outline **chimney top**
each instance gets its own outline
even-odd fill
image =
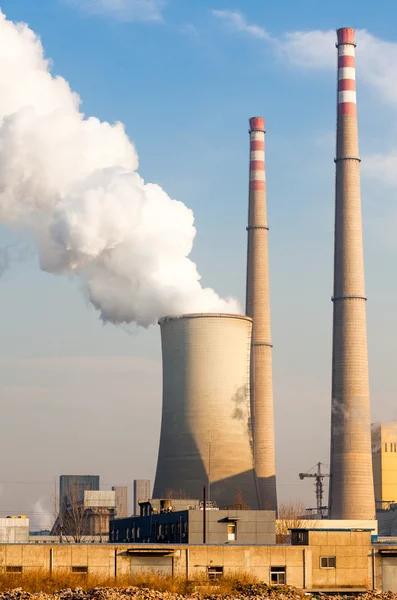
[[[346,28],[341,28],[337,30],[338,45],[339,44],[346,44],[355,45],[354,37],[355,35],[355,30],[352,28],[348,28],[344,27]]]
[[[249,119],[250,128],[250,132],[253,131],[265,131],[265,127],[264,118],[262,117],[253,117]]]

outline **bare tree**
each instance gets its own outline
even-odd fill
[[[174,489],[166,489],[165,499],[187,499],[189,498],[185,491],[181,489],[178,490]]]
[[[59,513],[57,510],[55,499],[54,500],[54,506],[56,519],[51,534],[59,536],[60,541],[69,542],[73,541],[77,543],[82,541],[82,537],[87,534],[87,515],[84,506],[84,486],[79,485],[75,482],[72,482],[68,488],[66,498],[60,498],[59,505]]]
[[[236,491],[235,500],[235,508],[238,510],[251,510],[251,507],[245,500],[242,492],[240,488]]]
[[[304,518],[305,508],[303,503],[299,501],[294,501],[296,502],[283,503],[279,505],[278,512],[278,517],[276,523],[276,543],[287,543],[290,538],[290,529],[297,528],[304,528],[308,526],[308,521]]]

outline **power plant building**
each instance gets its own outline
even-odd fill
[[[246,316],[221,314],[192,314],[176,318],[165,318],[160,320],[163,364],[163,401],[160,443],[156,475],[153,494],[153,498],[201,498],[206,484],[208,498],[220,507],[235,505],[237,496],[243,496],[245,502],[252,510],[259,507],[254,467],[250,421],[249,378],[252,320]]]
[[[119,518],[124,518],[128,516],[128,486],[112,486],[112,491],[116,492],[115,493],[116,507],[116,516]]]
[[[83,503],[84,499],[84,491],[99,491],[100,485],[100,477],[97,475],[61,475],[60,477],[59,492],[60,492],[59,507],[60,515],[71,506]]]
[[[397,504],[397,422],[393,422],[386,424],[377,424],[372,426],[372,449],[373,473],[376,509],[387,509],[393,504]]]
[[[268,255],[268,230],[266,198],[265,155],[265,128],[264,119],[260,117],[250,118],[249,212],[248,217],[247,280],[246,293],[246,314],[253,319],[250,376],[250,404],[254,454],[254,461],[261,507],[277,510],[274,417],[272,371],[272,353],[270,307]]]
[[[354,29],[342,28],[337,31],[338,70],[336,176],[334,272],[333,319],[332,386],[330,491],[329,496],[329,513],[331,519],[374,519],[375,510],[372,463],[366,320],[366,300],[364,282],[364,269],[360,188],[360,166],[356,104],[355,52]]]
[[[150,480],[144,480],[142,479],[138,480],[133,480],[133,515],[140,515],[140,509],[139,502],[146,502],[150,499],[151,489],[151,484]]]

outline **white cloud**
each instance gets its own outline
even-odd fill
[[[317,30],[288,32],[278,37],[274,37],[261,26],[247,22],[243,14],[229,11],[212,10],[212,14],[223,21],[231,33],[243,33],[264,42],[279,60],[289,67],[297,68],[308,71],[336,71],[336,52],[335,48],[336,36],[335,30]],[[371,34],[366,30],[356,30],[356,38],[358,47],[357,58],[357,79],[369,90],[375,93],[378,101],[397,111],[397,43],[385,41]],[[381,181],[385,184],[392,186],[397,186],[397,147],[383,154],[374,154],[365,158],[364,171],[365,175]],[[378,103],[376,110],[380,111]]]
[[[63,0],[67,3],[88,13],[99,15],[108,15],[123,21],[158,21],[162,19],[162,9],[166,0]]]
[[[229,11],[211,10],[212,14],[223,21],[230,32],[239,32],[263,41],[268,44],[279,59],[289,65],[307,70],[313,70],[336,69],[336,53],[335,49],[336,35],[334,30],[325,31],[319,30],[288,32],[279,37],[274,37],[261,26],[256,24],[248,23],[242,13]],[[397,106],[397,43],[387,42],[376,37],[365,30],[356,30],[356,37],[359,50],[357,57],[358,70],[357,75],[360,80],[375,90],[383,101]]]
[[[235,11],[221,10],[211,10],[213,15],[223,21],[227,28],[232,31],[245,33],[255,38],[268,41],[271,38],[263,28],[255,24],[249,24],[241,13]]]

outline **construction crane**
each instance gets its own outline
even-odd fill
[[[323,479],[327,477],[331,477],[329,473],[323,473],[321,470],[321,466],[327,467],[323,463],[319,462],[316,466],[317,466],[317,472],[311,472],[315,467],[311,469],[306,473],[299,473],[299,478],[302,480],[306,478],[315,478],[316,499],[317,503],[317,511],[319,515],[322,515],[322,511],[325,507],[324,508],[322,504],[323,500]]]

